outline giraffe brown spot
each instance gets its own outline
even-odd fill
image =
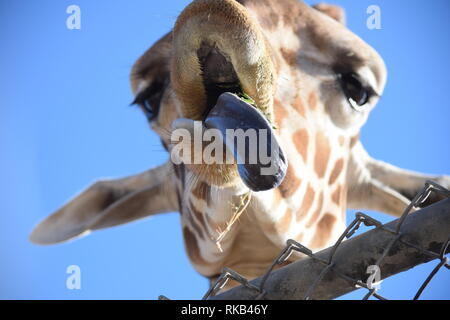
[[[301,180],[296,177],[295,172],[292,166],[288,166],[287,172],[285,177],[283,181],[278,188],[283,198],[288,198],[293,195],[298,188],[301,184]]]
[[[319,178],[323,177],[327,168],[328,163],[330,154],[330,147],[328,139],[323,132],[319,131],[316,135],[316,149],[315,158],[314,162],[315,170]]]
[[[201,239],[205,239],[204,235],[203,230],[205,230],[204,224],[204,220],[202,218],[202,214],[197,210],[196,209],[190,201],[190,205],[187,209],[190,215],[190,222],[195,231]],[[195,220],[192,218],[195,217]],[[198,225],[201,224],[201,226]]]
[[[304,195],[303,201],[301,207],[298,212],[296,220],[299,221],[304,217],[306,216],[312,205],[314,200],[315,195],[315,191],[314,190],[311,186],[312,185],[308,184],[307,189]]]
[[[332,201],[339,206],[340,206],[341,202],[341,186],[338,186],[336,190],[333,192],[332,197]]]
[[[185,186],[185,169],[184,164],[175,165],[175,164],[173,165],[174,169],[175,175],[181,183],[183,190]]]
[[[191,200],[189,200],[189,207],[192,212],[199,223],[204,227],[205,227],[205,220],[204,218],[206,214],[205,214],[196,208],[194,204],[193,204]]]
[[[335,164],[330,176],[329,183],[329,185],[333,185],[334,183],[341,173],[343,168],[344,162],[344,161],[341,157]]]
[[[187,228],[189,227],[183,227],[183,233],[186,250],[190,259],[193,263],[193,264],[202,265],[208,265],[209,263],[202,258],[204,257],[201,256],[198,244],[194,234]]]
[[[288,231],[291,224],[292,218],[292,211],[289,209],[287,209],[283,216],[276,224],[276,228],[279,233],[285,233]]]
[[[177,198],[178,208],[180,214],[183,215],[183,205],[181,200],[181,196],[180,192],[178,188],[176,188],[176,194]]]
[[[295,51],[284,48],[281,48],[280,50],[283,57],[288,65],[292,66],[296,66],[297,64],[297,52]]]
[[[295,110],[303,117],[305,117],[305,108],[301,98],[300,95],[297,95],[297,96],[294,100],[292,105]]]
[[[355,135],[355,136],[351,138],[350,143],[350,148],[353,148],[359,140],[360,136],[359,138],[359,134]]]
[[[198,181],[196,185],[192,190],[192,194],[198,199],[204,200],[208,205],[209,205],[211,201],[210,186],[206,183],[203,181]]]
[[[180,179],[180,173],[178,165],[175,165],[174,163],[173,168],[174,172],[176,177],[179,179]]]
[[[315,5],[312,7],[322,12],[337,21],[343,24],[345,24],[345,10],[340,7],[335,5],[331,5],[323,3],[320,3]]]
[[[297,150],[301,155],[305,163],[307,160],[307,153],[308,149],[309,137],[308,133],[306,129],[302,129],[297,131],[296,131],[293,136],[293,141],[295,146]]]
[[[277,124],[280,128],[283,121],[288,115],[286,108],[284,107],[278,99],[275,99],[274,102],[274,112],[276,124]]]
[[[277,27],[282,17],[280,13],[284,9],[286,9],[286,4],[280,4],[276,2],[270,1],[264,1],[264,5],[258,7],[258,20],[264,29],[272,29]],[[245,6],[248,4],[248,0],[236,0],[240,3]],[[262,1],[257,1],[260,2]]]
[[[316,223],[320,216],[322,212],[324,196],[322,191],[319,196],[318,202],[318,206],[317,208],[311,217],[311,218],[306,226],[308,228],[309,228]]]
[[[326,213],[321,219],[317,225],[317,229],[315,233],[315,236],[311,244],[312,249],[313,248],[321,248],[325,246],[328,242],[329,241],[332,234],[332,230],[334,225],[335,224],[337,219],[330,213]]]
[[[311,92],[308,98],[308,103],[309,107],[311,110],[315,110],[317,106],[317,95],[313,92]]]
[[[342,212],[342,218],[345,222],[346,214],[347,194],[348,190],[347,185],[344,184],[341,188],[340,197],[340,204]]]

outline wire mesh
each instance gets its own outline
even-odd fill
[[[428,256],[432,259],[438,259],[439,262],[423,282],[413,298],[414,300],[418,300],[435,275],[443,268],[450,269],[449,261],[446,254],[450,246],[450,232],[448,239],[442,246],[439,252],[434,252],[420,247],[402,238],[402,227],[411,211],[415,208],[420,208],[428,198],[433,191],[450,199],[450,191],[434,182],[427,181],[421,191],[412,199],[410,203],[405,209],[394,228],[388,227],[384,225],[379,221],[361,212],[356,213],[355,218],[340,236],[330,251],[329,256],[325,259],[315,254],[309,249],[301,244],[291,239],[287,241],[286,247],[281,252],[275,259],[262,277],[258,285],[253,284],[246,278],[229,268],[224,268],[221,274],[215,282],[203,296],[204,301],[216,295],[227,283],[231,279],[236,281],[253,292],[255,300],[260,300],[265,298],[267,294],[266,287],[266,283],[276,266],[280,266],[286,262],[294,251],[301,253],[311,258],[320,263],[323,267],[305,293],[303,299],[309,300],[313,294],[315,290],[326,274],[332,271],[340,277],[353,285],[354,289],[365,288],[367,292],[362,299],[366,300],[372,297],[381,300],[387,300],[387,298],[382,296],[378,291],[379,286],[376,277],[370,277],[366,282],[347,275],[336,267],[334,259],[336,251],[338,251],[345,239],[350,239],[363,224],[368,227],[374,227],[390,234],[392,238],[372,267],[376,270],[384,259],[390,252],[395,243],[401,242],[404,245],[419,251],[420,253]],[[169,298],[160,295],[160,299],[165,300]]]

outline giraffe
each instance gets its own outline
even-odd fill
[[[118,225],[157,214],[179,211],[186,252],[193,266],[202,275],[213,281],[225,266],[250,279],[262,274],[284,246],[288,239],[293,239],[316,251],[331,245],[345,227],[346,208],[377,210],[397,217],[427,180],[433,180],[446,187],[450,187],[450,178],[446,176],[432,176],[405,170],[370,157],[359,139],[359,132],[383,92],[387,74],[384,62],[377,52],[345,27],[345,14],[342,8],[327,4],[311,6],[296,0],[195,0],[180,14],[173,29],[159,40],[139,58],[132,68],[131,83],[136,103],[147,117],[150,127],[158,134],[165,149],[170,153],[174,147],[169,135],[174,129],[191,127],[193,121],[206,121],[211,110],[224,102],[237,105],[235,93],[240,90],[246,93],[269,121],[276,124],[272,130],[283,151],[288,165],[283,179],[269,188],[250,188],[239,174],[236,164],[175,164],[170,160],[160,166],[129,177],[96,182],[38,225],[30,235],[30,241],[40,244],[53,244],[82,236],[92,231]],[[229,224],[237,212],[240,218],[235,224]],[[302,257],[293,255],[289,262]],[[437,195],[428,202],[439,201]]]

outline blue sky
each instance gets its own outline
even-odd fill
[[[139,172],[164,162],[167,158],[156,135],[148,129],[144,116],[135,108],[127,107],[132,100],[128,77],[133,62],[154,42],[171,28],[177,16],[189,1],[157,1],[139,0],[127,1],[83,0],[59,1],[12,0],[0,2],[0,91],[0,299],[154,299],[163,294],[174,299],[200,299],[207,288],[207,282],[190,267],[183,247],[178,214],[158,216],[136,223],[95,233],[81,240],[61,245],[46,247],[31,245],[26,238],[35,224],[93,181],[100,177],[119,177]],[[450,3],[446,0],[421,1],[391,0],[335,0],[347,9],[348,26],[381,53],[389,69],[389,77],[385,94],[362,131],[362,141],[372,156],[405,168],[436,174],[450,174],[449,127],[450,113],[447,100],[450,87],[448,79],[450,48],[447,34],[450,26]],[[389,298],[410,299],[437,262],[432,262],[384,281],[380,293]],[[450,271],[440,271],[423,295],[426,299],[450,299]],[[382,15],[382,30],[366,29],[366,8],[372,4],[380,5]],[[82,290],[67,290],[66,285],[66,268],[71,265],[81,266]],[[66,25],[66,9],[71,3],[81,7],[81,30],[67,30]],[[393,219],[385,215],[367,212],[385,223]],[[358,291],[346,297],[354,299],[361,298],[365,293]],[[354,217],[349,211],[349,221]]]

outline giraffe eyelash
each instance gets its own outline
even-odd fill
[[[160,79],[157,79],[152,82],[150,86],[138,93],[133,101],[130,105],[139,105],[143,110],[145,114],[149,121],[154,120],[157,116],[159,112],[160,107],[164,92],[168,84],[168,78],[164,78]]]

